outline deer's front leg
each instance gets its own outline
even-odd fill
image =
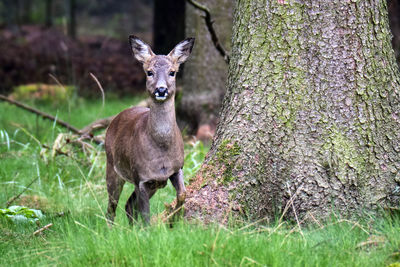
[[[133,223],[133,220],[137,221],[138,217],[138,210],[139,212],[138,204],[139,200],[137,196],[140,194],[139,187],[135,187],[135,190],[131,195],[127,202],[125,207],[127,216],[129,221],[129,225]],[[153,183],[151,183],[147,182],[145,186],[147,191],[148,198],[151,199],[151,198],[154,194],[156,192],[157,188],[153,188]]]
[[[150,211],[149,202],[151,191],[150,193],[151,190],[146,182],[141,181],[138,186],[139,190],[138,191],[139,195],[135,197],[138,197],[137,202],[138,200],[138,207],[139,211],[142,216],[145,223],[149,225],[150,219]]]
[[[129,224],[132,224],[134,219],[136,222],[138,218],[137,198],[138,192],[138,188],[135,187],[135,189],[127,201],[125,206],[126,214],[128,218]]]
[[[183,204],[185,200],[186,196],[186,191],[184,183],[183,174],[183,172],[181,168],[179,171],[171,176],[170,179],[173,185],[176,190],[177,194],[177,204],[175,208],[176,209],[180,208]]]

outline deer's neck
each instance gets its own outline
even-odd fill
[[[162,103],[150,103],[150,109],[148,125],[148,131],[154,141],[163,146],[168,146],[174,141],[176,128],[176,121],[174,101],[173,97]]]

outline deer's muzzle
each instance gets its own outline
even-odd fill
[[[156,99],[156,100],[161,101],[165,101],[168,96],[168,89],[164,87],[158,87],[160,88],[156,88],[155,92],[154,90],[154,95]]]

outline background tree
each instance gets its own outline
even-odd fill
[[[21,1],[19,0],[20,1],[21,17],[21,22],[24,24],[28,24],[32,23],[31,17],[32,13],[32,0],[25,0]]]
[[[76,0],[69,0],[68,4],[68,34],[71,38],[75,39],[76,37]]]
[[[237,1],[233,31],[233,45],[227,91],[223,103],[220,121],[213,144],[201,172],[194,183],[187,205],[188,216],[207,214],[222,215],[232,201],[234,210],[241,211],[250,218],[273,218],[290,209],[287,215],[303,217],[310,213],[323,217],[335,210],[345,215],[380,206],[399,205],[400,165],[400,119],[399,74],[391,44],[391,37],[388,22],[386,1],[379,0],[367,1],[315,0],[297,1],[257,1]]]
[[[154,0],[154,6],[153,39],[153,44],[154,50],[156,54],[168,54],[175,45],[185,38],[185,4],[186,0]]]
[[[191,4],[186,4],[186,36],[196,37],[196,41],[191,58],[184,66],[185,72],[183,79],[184,89],[182,93],[182,97],[178,107],[178,116],[183,126],[187,129],[189,133],[195,133],[199,125],[206,124],[210,124],[215,128],[219,111],[223,96],[225,92],[227,72],[227,65],[224,60],[215,49],[203,18],[203,12],[194,8]],[[206,0],[200,2],[209,8],[215,21],[214,27],[223,46],[229,51],[230,49],[230,42],[232,21],[233,3],[229,0]]]
[[[52,27],[53,25],[53,0],[46,0],[45,3],[45,26],[48,27]]]

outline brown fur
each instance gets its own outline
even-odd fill
[[[194,39],[187,39],[178,44],[168,56],[154,55],[149,46],[136,37],[131,35],[130,39],[133,52],[136,58],[142,62],[146,73],[151,71],[152,75],[147,77],[146,87],[151,98],[150,108],[134,107],[123,111],[115,117],[107,130],[105,143],[107,159],[107,170],[106,177],[109,200],[107,215],[110,221],[114,220],[115,212],[122,189],[126,181],[135,184],[135,189],[126,204],[126,212],[129,220],[136,219],[139,211],[147,224],[149,221],[149,200],[154,194],[158,188],[164,187],[169,178],[177,192],[177,209],[183,204],[186,193],[182,171],[184,156],[182,136],[176,122],[174,100],[176,90],[175,77],[169,74],[178,70],[180,64],[186,60],[190,53]],[[165,100],[157,100],[154,93],[161,87],[167,89],[167,96]]]

